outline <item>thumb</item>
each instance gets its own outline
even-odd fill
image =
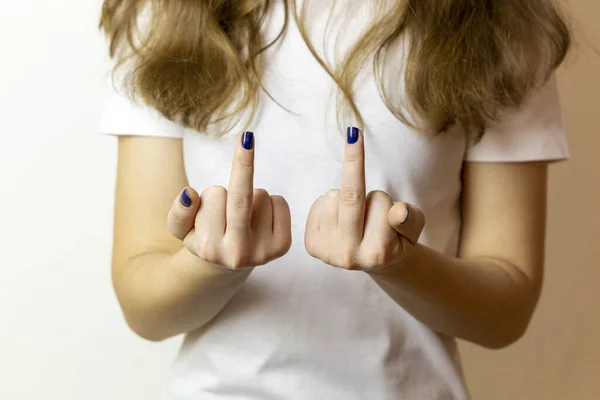
[[[388,214],[388,222],[399,234],[409,240],[412,244],[416,244],[425,226],[425,217],[422,211],[412,205],[407,203],[400,202],[393,205]]]
[[[175,200],[169,212],[167,221],[169,230],[172,235],[181,240],[185,238],[194,226],[195,220],[200,204],[200,197],[194,189],[186,187]]]

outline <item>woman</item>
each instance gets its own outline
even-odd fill
[[[155,341],[186,333],[166,397],[178,399],[468,399],[456,349],[455,337],[499,349],[516,341],[526,330],[540,293],[544,250],[547,163],[567,156],[553,71],[562,63],[569,46],[569,32],[551,1],[408,0],[404,1],[280,1],[258,0],[183,1],[105,0],[102,18],[121,75],[120,88],[109,100],[99,130],[120,136],[116,206],[113,272],[114,287],[129,326],[142,337]],[[337,134],[341,124],[354,124],[344,136]]]

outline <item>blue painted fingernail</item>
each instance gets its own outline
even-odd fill
[[[254,136],[253,132],[247,131],[243,133],[242,138],[242,145],[244,149],[248,150],[252,150],[252,149],[254,145]]]
[[[183,206],[187,208],[191,207],[192,201],[187,191],[187,189],[184,189],[180,196],[180,201]]]
[[[348,127],[347,130],[347,140],[348,144],[355,144],[359,139],[359,129],[356,127]]]

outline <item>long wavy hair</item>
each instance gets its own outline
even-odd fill
[[[264,89],[261,78],[266,67],[263,53],[284,36],[291,19],[295,20],[312,53],[339,87],[338,108],[350,109],[359,121],[363,122],[360,110],[355,103],[355,84],[358,74],[366,67],[373,68],[383,102],[398,119],[426,133],[440,133],[457,124],[481,137],[488,122],[496,119],[500,110],[519,107],[531,92],[544,83],[565,58],[571,43],[569,28],[557,5],[551,0],[373,0],[375,12],[373,21],[336,66],[331,66],[317,54],[307,32],[309,23],[305,17],[308,0],[299,9],[293,0],[285,0],[285,22],[274,41],[266,42],[263,28],[277,0],[104,0],[100,25],[110,39],[110,54],[116,61],[115,70],[127,64],[124,85],[130,95],[136,96],[168,118],[200,131],[205,131],[211,124],[239,119],[244,112],[256,110],[260,92]],[[406,51],[405,64],[395,81],[403,85],[403,101],[394,98],[399,89],[385,79],[389,58],[401,40]]]

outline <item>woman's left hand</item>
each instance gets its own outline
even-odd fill
[[[341,190],[331,190],[316,200],[311,209],[306,223],[305,246],[309,254],[332,266],[349,270],[357,270],[373,272],[392,266],[401,264],[408,256],[416,244],[425,225],[425,217],[419,209],[407,203],[395,203],[387,193],[380,191],[373,191],[366,196],[364,137],[358,128],[348,128],[348,139],[345,152]]]

